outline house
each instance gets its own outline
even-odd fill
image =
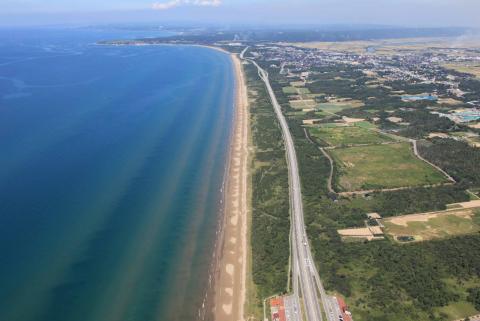
[[[343,299],[339,296],[338,295],[337,300],[343,319],[343,321],[353,321],[352,318],[351,314],[348,310],[348,307]]]
[[[272,321],[286,321],[286,317],[284,301],[282,297],[276,297],[271,299],[270,300],[270,304],[272,319]]]
[[[368,213],[367,216],[368,219],[373,220],[381,219],[382,218],[380,214],[376,213]]]

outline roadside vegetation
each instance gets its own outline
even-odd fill
[[[248,83],[250,106],[253,149],[252,174],[252,228],[251,233],[252,255],[252,268],[253,280],[256,290],[256,295],[255,305],[259,310],[262,306],[264,299],[275,294],[286,292],[288,277],[290,219],[289,214],[288,175],[283,142],[281,132],[263,83],[258,77],[256,69],[251,65],[244,66]]]

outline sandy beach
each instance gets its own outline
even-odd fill
[[[244,76],[240,59],[236,55],[232,55],[236,76],[236,100],[234,129],[231,144],[228,173],[225,189],[225,208],[222,234],[219,240],[219,253],[215,279],[214,309],[213,313],[216,321],[238,321],[244,319],[244,310],[246,287],[247,239],[247,226],[248,210],[247,191],[248,169],[248,133],[249,129],[248,100]]]

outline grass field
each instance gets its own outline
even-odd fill
[[[308,129],[312,136],[321,140],[331,146],[340,146],[364,144],[377,144],[394,141],[391,138],[374,131],[362,127],[352,126],[347,127],[336,127],[332,128],[324,127],[315,127]]]
[[[415,157],[411,149],[411,145],[407,143],[397,143],[399,144],[376,145],[335,149],[330,151],[337,164],[338,175],[337,182],[337,188],[343,191],[351,191],[414,186],[419,186],[442,183],[447,181],[446,177],[441,173],[431,166]]]
[[[429,213],[399,216],[382,220],[385,227],[385,233],[392,236],[396,241],[399,236],[413,236],[415,241],[419,241],[428,240],[478,232],[480,231],[480,210],[466,209],[457,210]]]

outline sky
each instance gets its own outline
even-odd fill
[[[453,26],[480,27],[478,16],[480,12],[480,0],[0,0],[0,24],[38,24],[124,22],[187,22],[233,24],[269,24],[274,25],[315,24],[319,25],[330,24],[375,24],[418,27],[425,26]]]

